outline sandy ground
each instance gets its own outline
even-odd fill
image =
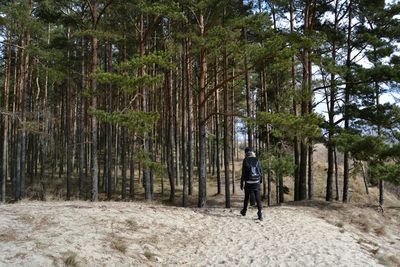
[[[246,217],[239,216],[239,209],[208,208],[202,210],[198,209],[171,207],[133,202],[126,203],[121,202],[25,202],[0,206],[0,266],[167,266],[174,265],[197,266],[380,266],[377,260],[359,243],[360,237],[355,233],[334,225],[304,208],[293,206],[283,206],[264,209],[265,221],[259,222],[256,218],[256,209],[250,209]]]

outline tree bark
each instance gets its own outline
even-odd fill
[[[1,202],[5,204],[6,198],[6,186],[8,174],[8,140],[9,122],[8,117],[9,119],[9,114],[2,115],[3,119],[3,135],[2,142],[3,140],[2,149],[2,162],[1,185]],[[9,94],[11,75],[10,69],[11,63],[11,52],[12,36],[10,30],[7,33],[7,43],[5,55],[6,60],[5,65],[5,72],[4,70],[5,76],[4,82],[3,103],[3,109],[5,113],[9,113]]]
[[[198,165],[199,183],[199,187],[198,206],[201,208],[206,205],[207,194],[206,167],[206,125],[204,120],[206,116],[205,97],[207,64],[206,61],[206,52],[204,47],[200,47],[199,65],[200,69],[199,78],[199,101],[198,110],[199,144],[199,161]],[[199,19],[200,37],[204,37],[205,33],[205,29],[204,18],[203,14],[199,14]]]
[[[339,176],[338,169],[337,158],[336,145],[334,148],[334,159],[335,175],[335,179],[336,191],[336,195],[335,200],[338,201],[339,201],[340,197],[339,180]]]
[[[166,142],[167,150],[167,165],[170,187],[170,194],[169,201],[174,204],[175,196],[175,186],[174,173],[173,150],[174,134],[173,127],[172,123],[166,123],[167,131],[167,144]],[[172,117],[172,76],[172,71],[168,70],[165,75],[165,97],[167,104],[167,111],[166,113],[168,117]]]
[[[218,90],[215,90],[214,97],[215,97],[214,102],[215,121],[215,133],[216,137],[215,138],[216,144],[215,155],[216,167],[217,187],[217,194],[221,194],[221,178],[220,173],[221,175],[220,164],[220,135],[219,118],[219,114],[218,116],[219,110],[219,94]],[[214,85],[217,86],[218,82],[218,69],[216,65],[215,70]],[[215,62],[216,62],[217,65],[217,59]]]
[[[327,175],[326,198],[327,201],[332,201],[333,195],[333,178],[334,162],[335,146],[333,141],[335,126],[334,116],[335,114],[336,89],[336,83],[335,81],[336,77],[335,73],[332,72],[330,82],[331,86],[330,89],[330,95],[328,111],[328,144],[327,142],[328,150],[328,168]],[[340,1],[336,0],[335,6],[334,31],[337,32],[338,28],[338,12],[339,2]],[[336,63],[336,40],[334,40],[332,46],[332,58]]]
[[[92,182],[91,201],[96,202],[98,199],[98,170],[99,170],[98,166],[97,143],[97,120],[96,116],[92,115],[91,121],[92,127],[92,134],[91,138],[92,144],[91,149],[92,147],[92,153],[91,157],[92,161]],[[96,72],[97,67],[98,45],[98,39],[96,35],[92,35],[92,55],[91,70],[92,74]],[[93,93],[92,100],[92,108],[95,109],[97,108],[97,80],[93,75],[91,79],[92,95]],[[92,15],[93,19],[92,24],[94,30],[97,30],[98,18],[98,2],[95,0],[91,2],[92,8]]]
[[[192,81],[193,83],[192,74],[192,59],[190,54],[191,52],[191,42],[188,38],[186,47],[187,63],[187,86],[186,84],[187,90],[187,147],[187,151],[188,159],[187,157],[188,173],[188,195],[192,195],[193,191],[193,133],[193,110],[193,96]]]
[[[85,58],[86,60],[85,50],[86,46],[84,37],[82,37],[81,42],[81,55],[82,59],[81,66],[81,75],[82,77],[80,89],[78,96],[78,103],[77,116],[78,124],[79,160],[78,182],[79,190],[79,196],[81,199],[84,198],[84,182],[85,176],[84,172],[85,158],[85,123],[83,114],[84,110],[84,98],[83,93],[86,87],[86,73]]]
[[[352,87],[351,82],[351,58],[352,44],[351,40],[352,22],[352,0],[349,0],[348,9],[348,16],[347,39],[347,50],[346,69],[347,67],[346,80],[344,106],[344,127],[345,131],[349,131],[349,120],[350,92]],[[349,153],[346,149],[344,152],[343,175],[343,202],[346,203],[349,201]]]
[[[230,122],[231,118],[227,115],[230,114],[230,101],[229,88],[227,83],[228,75],[227,68],[228,70],[228,62],[227,53],[225,47],[224,56],[224,64],[223,68],[224,78],[224,160],[225,182],[225,207],[229,209],[231,205],[230,192],[230,170],[229,163],[231,155],[231,138],[230,134],[231,130]]]
[[[69,71],[66,83],[67,81],[66,100],[66,104],[65,102],[66,108],[66,126],[64,131],[65,139],[66,154],[67,168],[66,176],[67,194],[67,200],[70,200],[72,193],[72,182],[71,178],[72,172],[72,164],[70,144],[70,139],[71,117],[71,103],[72,99],[70,89],[71,91],[70,81],[70,77],[71,75]],[[67,33],[67,37],[69,41],[70,38],[71,30],[68,26]],[[70,58],[70,51],[68,48],[67,55],[67,59],[69,62]]]

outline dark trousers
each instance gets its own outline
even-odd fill
[[[260,190],[245,189],[244,207],[243,210],[246,211],[247,211],[248,204],[251,192],[252,193],[254,194],[257,205],[258,211],[259,212],[261,213],[262,209],[262,206],[260,198]]]

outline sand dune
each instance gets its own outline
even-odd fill
[[[256,220],[256,210],[249,210],[247,217],[240,217],[238,209],[209,208],[204,210],[161,206],[138,203],[106,202],[93,203],[85,202],[22,202],[17,204],[0,206],[0,266],[96,266],[137,266],[142,265],[153,266],[176,265],[205,266],[330,266],[379,266],[378,262],[357,243],[357,236],[328,223],[297,207],[279,207],[265,209],[265,219],[262,223]]]

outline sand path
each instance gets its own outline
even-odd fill
[[[297,207],[279,207],[265,209],[265,219],[262,223],[256,220],[256,210],[249,210],[247,217],[240,216],[238,209],[209,208],[204,210],[169,207],[139,203],[105,202],[96,203],[82,202],[24,202],[17,204],[0,206],[0,266],[64,266],[65,262],[76,263],[80,266],[162,266],[169,265],[215,266],[380,266],[357,242],[358,236],[349,232],[341,232],[339,228],[330,224]]]

